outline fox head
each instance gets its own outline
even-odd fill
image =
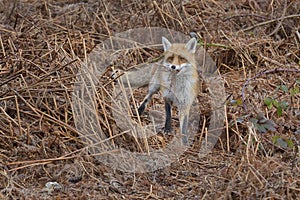
[[[179,43],[175,43],[173,44],[169,42],[169,40],[164,37],[162,37],[162,41],[163,47],[165,54],[164,58],[163,65],[170,69],[178,71],[180,71],[185,68],[195,66],[195,62],[194,55],[196,51],[197,41],[195,38],[190,39],[186,44]]]

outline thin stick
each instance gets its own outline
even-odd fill
[[[244,32],[249,31],[260,26],[263,26],[277,21],[282,20],[282,21],[286,19],[292,18],[296,17],[294,18],[300,17],[300,14],[292,14],[294,15],[289,15],[287,16],[274,19],[267,21],[262,22],[257,24],[241,30],[238,32]]]
[[[20,135],[22,135],[22,131],[21,120],[20,114],[19,105],[18,101],[17,96],[14,96],[15,102],[16,107],[17,115],[18,122]]]
[[[224,107],[225,119],[226,133],[226,135],[227,139],[226,137],[227,143],[227,152],[230,152],[230,143],[229,139],[230,141],[229,132],[229,128],[227,114],[227,107],[225,103]]]
[[[283,19],[286,13],[287,7],[287,0],[285,0],[284,7],[282,14],[283,15],[279,18],[279,22],[276,27],[276,28],[272,31],[273,32],[268,35],[271,36],[278,32],[278,31],[282,25]]]

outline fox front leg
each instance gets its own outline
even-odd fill
[[[160,89],[160,85],[158,84],[153,84],[149,86],[149,90],[148,93],[144,99],[142,103],[138,109],[139,116],[140,115],[142,115],[148,103],[150,102],[151,98],[153,95],[154,94]]]
[[[166,99],[165,100],[165,108],[166,116],[165,123],[164,132],[166,133],[171,132],[171,117],[172,119],[171,110],[171,101],[170,101]]]
[[[189,110],[183,110],[181,111],[180,112],[180,119],[179,117],[180,125],[180,132],[182,135],[183,139],[183,143],[185,143],[185,145],[188,141],[188,122],[189,114]]]

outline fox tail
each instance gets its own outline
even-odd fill
[[[128,71],[124,71],[114,70],[112,76],[112,78],[116,78],[126,87],[138,88],[140,87],[147,86],[149,83],[155,70],[158,65],[158,63],[145,63]]]

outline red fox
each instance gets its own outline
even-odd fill
[[[138,110],[139,115],[143,114],[143,113],[153,94],[161,90],[165,103],[165,109],[166,115],[164,131],[169,133],[171,130],[171,106],[175,105],[179,111],[180,133],[184,135],[183,141],[187,143],[188,122],[190,109],[199,91],[199,77],[194,54],[196,53],[197,40],[194,38],[190,39],[186,44],[178,43],[170,43],[168,39],[162,36],[162,41],[164,52],[164,57],[162,61],[162,65],[157,66],[149,83],[149,90]]]

